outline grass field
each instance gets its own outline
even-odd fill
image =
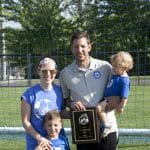
[[[138,86],[133,86],[131,87],[131,91],[129,99],[128,104],[125,110],[125,112],[122,116],[117,115],[117,120],[119,129],[120,128],[149,128],[150,120],[150,108],[149,110],[150,103],[150,99],[149,101],[150,95],[150,86],[146,85]],[[26,88],[22,87],[1,87],[0,90],[0,125],[1,127],[6,126],[23,126],[21,125],[20,114],[20,98],[21,94],[25,91]],[[24,150],[25,148],[25,144],[24,140],[21,139],[14,136],[14,140],[0,138],[0,150],[11,150],[9,149],[18,150]],[[130,141],[128,145],[125,144],[119,145],[118,149],[121,150],[139,150],[143,149],[146,150],[150,149],[150,142],[146,142],[139,144],[138,138],[136,143],[131,143]],[[70,126],[70,122],[66,121],[64,126]],[[72,145],[72,150],[75,150],[75,145]]]

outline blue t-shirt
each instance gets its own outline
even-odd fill
[[[130,81],[128,76],[122,76],[116,75],[112,75],[112,77],[109,82],[108,81],[107,87],[104,94],[104,97],[115,96],[120,96],[122,98],[128,99],[130,88]]]
[[[46,137],[47,134],[46,131],[43,126],[43,120],[45,113],[46,113],[51,110],[55,110],[60,111],[62,110],[64,106],[63,101],[63,97],[62,92],[60,87],[56,85],[53,85],[51,90],[49,91],[45,91],[41,88],[40,84],[36,84],[25,91],[21,98],[25,100],[31,107],[31,110],[30,121],[34,129],[43,136]],[[29,150],[34,150],[37,145],[37,141],[32,136],[27,133],[26,136],[26,142],[27,140],[26,149]]]
[[[67,141],[66,137],[60,136],[58,138],[50,139],[50,140],[52,144],[53,150],[70,150],[70,148],[68,144],[68,139]]]

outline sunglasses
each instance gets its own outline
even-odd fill
[[[42,70],[40,71],[44,74],[48,74],[46,73],[50,72],[50,74],[56,74],[57,72],[57,70]]]

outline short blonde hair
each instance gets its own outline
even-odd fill
[[[129,52],[121,51],[119,52],[118,53],[111,56],[111,64],[113,65],[114,64],[119,66],[125,68],[126,71],[128,71],[133,68],[133,63],[134,65],[133,58]]]

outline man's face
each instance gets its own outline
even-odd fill
[[[73,41],[72,50],[73,53],[77,62],[82,62],[89,58],[89,53],[91,50],[91,44],[88,44],[87,39],[85,38],[79,38],[81,39],[76,39]]]

